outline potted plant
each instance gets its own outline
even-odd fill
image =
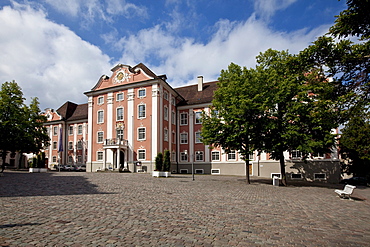
[[[47,168],[45,168],[45,153],[43,152],[41,153],[40,153],[36,156],[33,157],[31,163],[30,161],[29,171],[30,173],[34,173],[47,172]]]
[[[158,153],[158,154],[155,159],[155,169],[152,174],[153,177],[168,177],[171,175],[170,168],[170,152],[167,150],[166,150],[164,155],[164,157],[162,153]]]

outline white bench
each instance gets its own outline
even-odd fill
[[[345,186],[343,190],[335,190],[335,193],[339,194],[337,195],[343,198],[348,197],[350,200],[350,197],[356,187],[357,186],[349,185],[345,185]]]

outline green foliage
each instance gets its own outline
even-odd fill
[[[30,106],[25,105],[22,91],[16,82],[6,82],[1,85],[0,96],[0,150],[4,150],[1,155],[4,161],[7,152],[29,152],[38,153],[44,144],[48,143],[49,139],[43,124],[46,120],[46,117],[40,115],[40,110],[38,104],[37,98],[32,99]]]
[[[363,176],[370,175],[370,140],[369,136],[370,130],[370,115],[369,108],[363,106],[355,108],[355,112],[352,113],[352,116],[342,131],[342,134],[340,140],[340,147],[343,157],[347,157],[349,159],[350,165],[346,171],[348,173],[353,173],[357,176]]]
[[[159,152],[156,157],[155,160],[155,170],[158,171],[163,171],[163,154],[160,152]]]
[[[370,17],[369,13],[370,5],[370,0],[347,0],[348,9],[344,10],[338,15],[334,25],[329,29],[330,33],[337,37],[360,36],[362,40],[370,38]]]
[[[163,165],[163,171],[170,171],[171,162],[170,159],[170,152],[171,151],[167,150],[164,152]]]

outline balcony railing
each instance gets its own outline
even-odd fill
[[[110,139],[105,139],[104,146],[127,146],[128,144],[128,140],[117,138],[112,138]]]

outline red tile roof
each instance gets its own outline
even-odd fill
[[[214,92],[217,88],[217,81],[215,81],[211,82],[203,83],[203,89],[202,91],[198,91],[198,84],[194,85],[176,88],[174,89],[186,100],[181,102],[177,105],[181,106],[186,105],[191,105],[207,103],[211,103],[213,98]]]

